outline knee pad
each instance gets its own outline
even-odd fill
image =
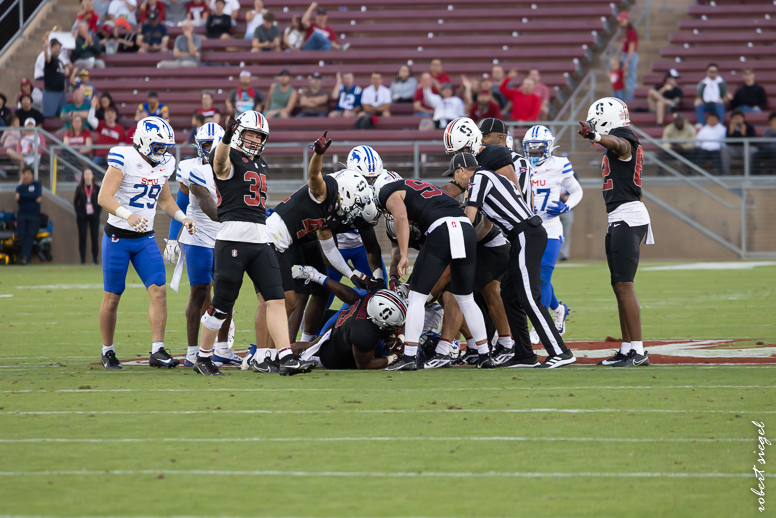
[[[205,327],[213,331],[219,331],[228,315],[228,312],[224,312],[217,309],[211,305],[202,317],[201,322]]]

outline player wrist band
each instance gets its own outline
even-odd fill
[[[127,220],[133,213],[127,209],[122,206],[119,206],[115,211],[115,215],[125,220]]]
[[[601,135],[597,133],[596,134],[594,140],[596,142],[600,142],[601,138]]]
[[[174,220],[182,223],[186,216],[185,215],[182,210],[179,209],[175,214],[173,218]]]

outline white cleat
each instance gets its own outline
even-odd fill
[[[560,335],[563,335],[565,332],[565,322],[568,315],[570,311],[568,306],[566,304],[560,303],[558,307],[554,310],[552,310],[554,324]]]
[[[219,367],[226,364],[238,365],[242,365],[243,361],[243,358],[239,356],[230,349],[226,349],[221,351],[216,351],[215,350],[211,361]]]
[[[535,329],[532,329],[530,333],[530,340],[532,345],[536,345],[540,343],[541,343],[541,341],[540,337]]]

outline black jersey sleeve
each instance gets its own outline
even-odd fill
[[[376,349],[385,336],[381,330],[372,321],[365,318],[354,320],[351,335],[352,345],[361,351],[368,352]]]
[[[488,145],[477,155],[477,160],[481,169],[489,170],[494,172],[506,166],[513,164],[512,154],[510,150],[504,146],[494,145]]]
[[[640,141],[629,127],[620,127],[614,129],[610,131],[609,135],[613,136],[627,140],[631,143],[631,152],[634,153],[636,149],[640,144]]]

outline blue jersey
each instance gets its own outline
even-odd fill
[[[340,85],[338,101],[336,108],[336,110],[353,110],[356,108],[361,108],[362,106],[361,100],[362,90],[359,86],[353,85],[349,90],[344,85]]]

